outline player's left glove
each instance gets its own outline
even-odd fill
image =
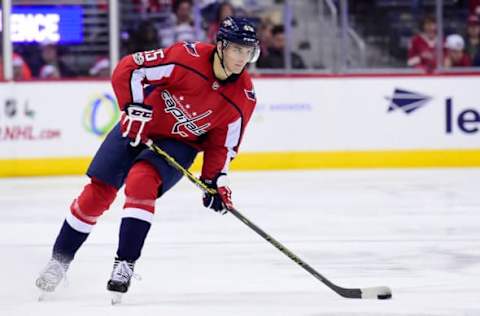
[[[204,193],[203,198],[203,203],[205,207],[210,208],[219,213],[223,215],[227,213],[227,209],[233,208],[233,205],[231,197],[231,191],[228,186],[229,182],[227,177],[225,173],[221,173],[213,179],[202,179],[203,182],[210,188],[216,189],[217,193],[215,194]]]
[[[152,107],[144,104],[138,103],[133,103],[125,106],[125,113],[122,115],[121,122],[122,137],[129,137],[131,140],[130,145],[134,147],[147,140],[148,128],[148,122],[152,121],[153,115],[153,111]]]

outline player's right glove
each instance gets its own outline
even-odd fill
[[[204,193],[203,198],[203,203],[205,207],[210,208],[219,213],[223,215],[227,213],[227,209],[233,208],[233,203],[231,197],[231,191],[228,185],[229,181],[225,173],[221,173],[212,180],[206,179],[201,179],[208,187],[216,190],[218,192],[216,194]]]
[[[129,144],[134,147],[140,144],[140,142],[145,142],[148,138],[148,122],[152,121],[153,115],[153,111],[152,107],[144,104],[138,103],[133,103],[126,106],[122,115],[121,121],[121,125],[122,137],[128,137],[132,140]]]

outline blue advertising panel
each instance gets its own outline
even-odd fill
[[[13,6],[11,17],[12,41],[15,43],[35,43],[50,42],[64,44],[80,43],[83,41],[82,10],[82,6]]]

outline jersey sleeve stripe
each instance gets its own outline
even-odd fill
[[[135,69],[132,74],[130,84],[131,93],[132,97],[132,101],[136,103],[144,103],[144,97],[143,82],[146,78],[149,81],[153,81],[160,80],[165,77],[169,77],[174,69],[175,65],[171,64],[166,65],[162,65],[154,67],[144,68]]]
[[[243,124],[243,119],[244,117],[242,112],[238,106],[230,99],[224,94],[222,93],[219,94],[226,100],[228,104],[235,108],[238,113],[239,114],[241,119],[240,132],[240,137],[242,137],[243,133],[244,126],[242,124]],[[237,146],[240,142],[240,139],[238,143]]]
[[[132,102],[137,103],[143,103],[144,101],[143,86],[143,81],[145,77],[145,69],[141,68],[133,71],[131,78],[130,86],[132,98]]]
[[[145,68],[145,71],[147,80],[152,81],[159,80],[165,77],[169,77],[174,69],[175,65],[171,64],[167,64],[169,65],[163,65],[151,68]]]
[[[235,147],[238,146],[240,140],[242,127],[242,119],[238,118],[237,120],[229,124],[228,127],[225,143],[225,147],[227,148],[227,154],[225,162],[222,170],[223,174],[228,172],[230,162],[236,155]]]

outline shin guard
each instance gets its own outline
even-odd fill
[[[145,161],[141,161],[134,165],[127,176],[125,192],[126,197],[119,234],[119,243],[117,251],[117,257],[122,260],[133,262],[139,258],[147,235],[153,220],[153,214],[155,210],[155,201],[157,197],[159,187],[161,184],[161,178],[155,168]]]

